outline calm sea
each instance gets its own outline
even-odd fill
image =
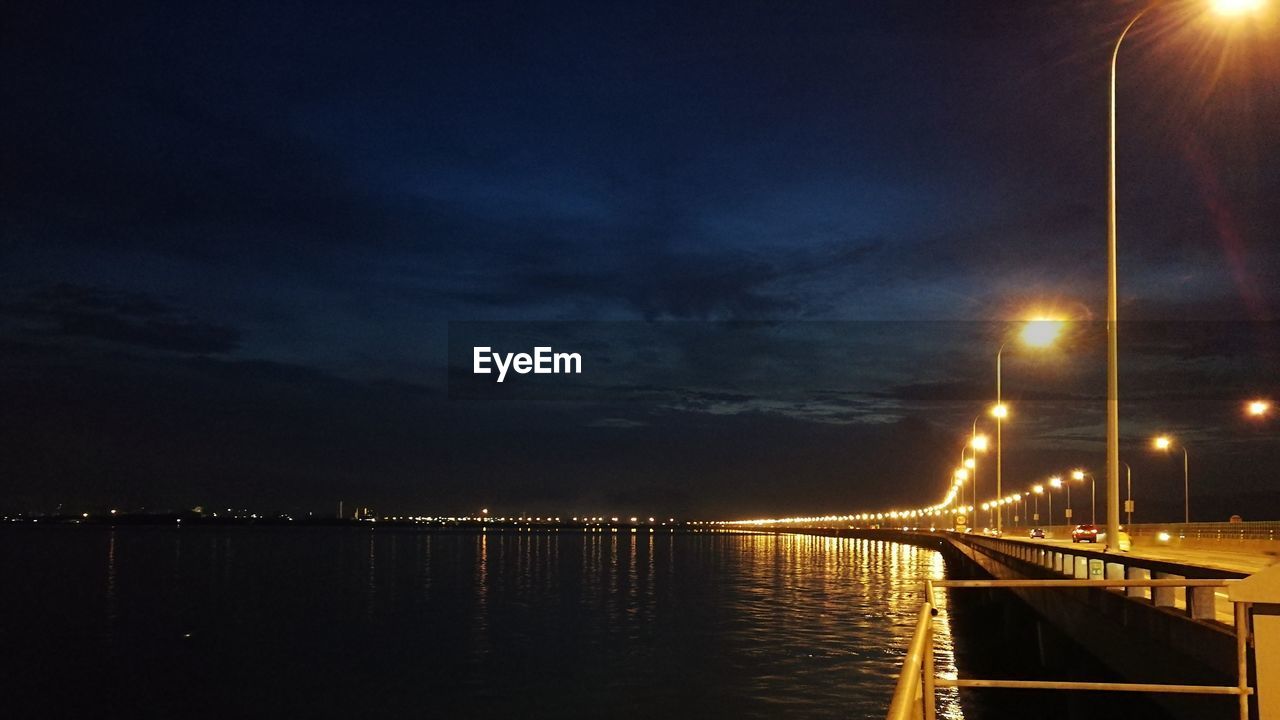
[[[731,718],[882,718],[919,609],[921,579],[944,576],[943,559],[933,551],[875,541],[798,536],[647,533],[437,533],[378,528],[122,528],[60,527],[0,531],[0,651],[8,717]],[[955,671],[946,613],[937,624],[940,668]],[[941,717],[963,717],[952,694]]]

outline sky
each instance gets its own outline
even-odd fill
[[[865,510],[936,501],[971,420],[991,402],[992,357],[1013,321],[1042,306],[1078,321],[1079,332],[1057,361],[1015,355],[1008,384],[1022,408],[1005,461],[1021,485],[1067,464],[1100,463],[1105,257],[1106,67],[1116,35],[1142,2],[572,3],[11,3],[3,10],[0,307],[0,502],[4,510],[225,505],[328,511],[340,500],[392,512],[650,513],[726,517]],[[1280,291],[1280,8],[1229,21],[1182,0],[1146,15],[1123,46],[1118,84],[1120,285],[1124,452],[1153,501],[1177,509],[1178,469],[1142,447],[1150,431],[1172,428],[1195,454],[1207,513],[1261,507],[1276,516],[1277,424],[1242,424],[1238,403],[1255,393],[1275,397]],[[586,353],[585,374],[477,388],[458,361],[475,341],[500,345],[544,338]]]

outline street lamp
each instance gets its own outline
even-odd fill
[[[1185,444],[1180,444],[1179,446],[1183,452],[1184,458],[1184,523],[1189,523],[1189,455],[1188,450]],[[1170,436],[1164,435],[1154,437],[1153,442],[1154,448],[1161,451],[1168,452],[1174,447],[1174,441]]]
[[[1072,470],[1071,479],[1077,481],[1083,481],[1087,476],[1091,481],[1091,513],[1090,520],[1091,524],[1096,524],[1096,476],[1081,469]]]
[[[1044,489],[1043,485],[1037,484],[1032,487],[1032,491],[1035,495],[1034,504],[1034,510],[1033,521],[1037,526],[1039,523],[1038,500],[1040,495],[1044,493]],[[1050,519],[1052,515],[1051,510],[1051,504],[1050,507]],[[1050,503],[1051,501],[1051,493],[1050,495]]]
[[[1009,414],[1009,409],[1002,399],[1002,355],[1008,345],[1008,341],[1002,343],[996,355],[996,402],[990,411],[996,422],[996,492],[998,496],[1002,491],[1002,424]],[[1053,344],[1061,333],[1064,321],[1042,317],[1035,317],[1024,324],[1019,336],[1022,343],[1032,348],[1046,348]],[[998,515],[997,520],[997,531],[1001,530],[1000,519]]]
[[[1270,413],[1271,405],[1269,401],[1261,399],[1256,399],[1246,403],[1246,413],[1249,417],[1256,418],[1264,418]]]
[[[977,451],[987,451],[987,439],[985,435],[980,435],[977,431],[977,423],[981,415],[974,417],[971,429],[971,436],[968,445],[970,452],[970,457],[963,462],[966,468],[972,472],[973,483],[971,484],[973,501],[976,504],[978,495],[978,475],[976,459]]]
[[[1127,498],[1125,505],[1127,516],[1126,526],[1132,528],[1133,521],[1132,518],[1134,508],[1134,504],[1132,494],[1132,473],[1130,465],[1126,462],[1122,462],[1126,469],[1127,485]]]
[[[1265,4],[1264,0],[1215,0],[1212,4],[1215,11],[1222,15],[1238,15],[1256,11],[1261,9]]]
[[[1021,335],[1022,342],[1030,347],[1041,348],[1047,348],[1055,342],[1061,333],[1065,325],[1065,321],[1046,318],[1036,318],[1029,321],[1024,325]]]
[[[1073,513],[1070,497],[1070,484],[1065,482],[1067,507],[1064,513],[1065,519],[1069,522],[1065,523],[1069,526],[1072,519]],[[1049,483],[1051,487],[1056,489],[1064,486],[1064,482],[1060,476],[1054,476],[1049,479]]]
[[[1109,545],[1112,538],[1119,539],[1119,473],[1118,364],[1117,224],[1116,179],[1116,86],[1118,54],[1124,39],[1133,27],[1156,3],[1152,3],[1134,15],[1118,36],[1112,53],[1109,83],[1107,235],[1107,382],[1106,463],[1107,535]],[[1258,10],[1264,5],[1264,0],[1212,0],[1212,8],[1222,15],[1240,15]]]

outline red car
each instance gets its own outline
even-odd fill
[[[1083,524],[1075,526],[1071,534],[1073,543],[1084,542],[1096,543],[1099,531],[1096,525],[1090,524]]]

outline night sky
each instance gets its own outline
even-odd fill
[[[1102,466],[1107,61],[1116,34],[1144,2],[1053,1],[722,3],[330,3],[8,3],[4,11],[0,236],[0,510],[223,506],[331,512],[339,499],[386,513],[536,512],[730,517],[884,509],[939,501],[971,420],[993,399],[995,348],[1028,308],[1050,308],[1077,320],[1070,339],[1050,354],[1009,353],[1004,376],[1015,414],[1007,430],[1006,479],[1018,486],[1074,465]],[[1255,394],[1280,399],[1280,242],[1280,10],[1228,21],[1180,0],[1152,12],[1124,45],[1119,86],[1122,451],[1153,514],[1181,508],[1180,465],[1144,445],[1155,429],[1172,430],[1191,448],[1193,493],[1207,513],[1280,514],[1280,418],[1246,423],[1239,405]],[[584,375],[476,388],[454,360],[478,342],[538,340],[585,354]]]

